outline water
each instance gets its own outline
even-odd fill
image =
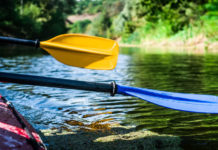
[[[133,97],[121,96],[119,95],[112,97],[107,93],[101,93],[73,90],[14,84],[8,83],[0,83],[0,92],[8,99],[13,102],[15,106],[37,129],[58,128],[66,128],[70,130],[75,130],[82,127],[90,128],[90,124],[98,122],[113,123],[119,123],[123,125],[130,125],[140,129],[148,129],[163,134],[168,134],[177,135],[198,140],[216,141],[218,138],[218,114],[203,114],[177,111],[161,107]],[[68,66],[60,63],[50,56],[44,54],[40,51],[33,49],[13,48],[15,49],[2,48],[0,52],[0,71],[29,74],[42,76],[55,77],[67,79],[102,82],[108,82],[115,81],[121,85],[128,85],[166,91],[218,95],[218,54],[192,54],[185,52],[162,51],[145,49],[131,48],[122,48],[116,69],[112,71],[102,71],[82,69]]]

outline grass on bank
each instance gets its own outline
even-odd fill
[[[121,42],[123,43],[134,44],[142,44],[147,41],[156,41],[158,42],[167,40],[172,42],[177,41],[187,42],[188,40],[196,37],[200,35],[203,35],[207,40],[207,42],[217,42],[218,40],[218,24],[217,19],[202,19],[202,20],[195,22],[190,25],[185,27],[180,31],[176,33],[173,33],[171,24],[166,21],[160,21],[156,24],[150,22],[146,22],[144,26],[140,28],[136,29],[136,31],[131,34],[126,35],[124,34]]]

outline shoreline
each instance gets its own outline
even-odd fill
[[[155,40],[151,40],[147,39],[142,42],[139,44],[134,44],[122,43],[120,39],[116,41],[118,42],[120,47],[124,47],[149,48],[168,49],[175,49],[175,51],[177,50],[190,51],[198,53],[203,53],[208,52],[217,53],[218,51],[218,41],[210,42],[204,35],[200,35],[193,38],[189,39],[185,41],[180,40],[176,40],[164,39],[159,41]]]

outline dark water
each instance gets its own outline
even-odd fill
[[[98,121],[110,123],[117,123],[134,126],[138,129],[148,129],[163,134],[169,134],[182,136],[198,140],[218,141],[218,114],[203,114],[177,111],[161,107],[133,97],[118,96],[112,97],[106,93],[102,93],[52,88],[24,85],[0,83],[1,88],[1,93],[14,103],[16,107],[37,129],[54,128],[67,128],[73,130],[84,124],[90,124]],[[29,74],[69,79],[90,81],[103,82],[109,82],[115,80],[118,84],[127,85],[174,92],[196,93],[218,95],[218,54],[195,54],[168,52],[148,52],[152,50],[146,50],[134,48],[122,48],[117,67],[114,71],[100,71],[83,69],[67,66],[58,62],[50,56],[34,49],[20,50],[16,48],[13,49],[3,48],[0,51],[0,71]]]

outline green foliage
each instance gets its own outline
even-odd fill
[[[8,33],[6,32],[7,30],[11,31],[15,30],[13,26],[12,27],[14,20],[14,16],[16,19],[17,14],[16,9],[16,2],[13,1],[15,0],[9,0],[5,1],[0,1],[0,13],[1,11],[0,16],[0,32],[4,33]]]
[[[75,13],[80,14],[94,14],[99,13],[99,16],[94,20],[93,20],[91,24],[88,28],[88,33],[93,35],[107,37],[111,38],[115,38],[121,35],[122,34],[123,26],[125,21],[124,20],[122,25],[122,23],[120,24],[120,21],[118,17],[117,22],[114,23],[114,17],[120,15],[121,10],[122,11],[125,4],[125,0],[107,0],[109,1],[98,0],[92,1],[94,0],[81,0],[79,1],[78,2],[75,11]],[[119,24],[121,25],[121,29],[118,29],[117,31],[117,24]],[[85,29],[81,29],[81,31],[87,30]]]
[[[204,5],[204,7],[206,10],[206,12],[203,18],[206,19],[210,19],[217,20],[218,18],[218,1],[216,0],[212,0],[210,1]]]
[[[216,35],[217,33],[218,7],[218,0],[204,0],[200,1],[190,0],[158,0],[154,1],[150,0],[103,0],[53,0],[8,0],[6,1],[0,1],[0,11],[5,13],[0,13],[0,33],[6,35],[11,35],[34,38],[38,37],[43,38],[67,32],[67,29],[65,24],[65,20],[68,14],[98,14],[97,18],[91,22],[87,20],[77,22],[70,26],[70,32],[77,33],[88,33],[93,35],[106,37],[115,39],[121,37],[122,37],[123,42],[134,43],[138,43],[147,38],[159,39],[164,38],[179,38],[185,39],[190,38],[201,32],[210,38],[217,39]]]
[[[186,40],[201,33],[205,35],[210,39],[217,40],[217,36],[218,27],[217,29],[218,9],[218,0],[212,0],[196,1],[192,0],[188,1],[184,0],[169,0],[163,1],[159,0],[155,1],[149,0],[135,0],[135,7],[131,6],[130,12],[124,14],[128,14],[129,18],[124,21],[122,31],[122,41],[128,43],[136,43],[144,39],[152,39],[159,40],[165,38],[177,38],[181,39]],[[142,22],[140,26],[136,26],[136,21]],[[134,11],[136,12],[136,16],[134,15]]]
[[[133,42],[137,40],[135,39],[139,39],[135,37],[138,37],[138,32],[134,32],[136,28],[135,24],[131,21],[127,21],[126,23],[125,21],[124,27],[124,31],[122,37],[122,41],[126,43],[130,43],[131,40]]]
[[[120,15],[116,17],[115,18],[112,23],[112,27],[114,32],[114,35],[117,37],[121,36],[123,32],[125,23],[126,21],[125,17],[122,16],[124,15]]]
[[[97,36],[107,37],[107,29],[108,31],[112,23],[111,19],[109,15],[109,12],[108,14],[105,10],[105,12],[101,13],[92,23],[90,31],[90,34]]]
[[[61,12],[59,11],[54,12],[56,13],[52,13],[52,15],[50,19],[45,23],[43,24],[42,28],[41,37],[52,37],[60,34],[65,33],[67,32],[67,28],[65,26],[65,18]]]
[[[122,42],[124,43],[135,44],[139,44],[141,41],[141,36],[140,32],[136,31],[130,35],[128,35],[124,34],[122,37]]]
[[[103,11],[101,10],[110,10],[110,15],[113,16],[120,13],[120,11],[122,11],[124,4],[124,0],[106,0],[108,1],[100,0],[81,0],[77,2],[76,7],[74,11],[74,13],[79,14],[95,14],[101,12]]]
[[[55,0],[8,0],[6,1],[0,1],[0,11],[2,12],[0,15],[0,34],[7,35],[11,35],[19,37],[34,38],[45,38],[54,35],[64,33],[67,31],[65,25],[65,20],[66,14],[71,13],[75,4],[75,0],[61,0],[63,1]]]
[[[120,14],[116,17],[113,23],[114,34],[115,32],[116,34],[116,36],[122,36],[120,35],[129,36],[127,35],[133,33],[133,32],[135,29],[136,28],[133,22],[132,18],[136,17],[132,14],[134,14],[134,9],[133,7],[135,3],[133,2],[135,1],[128,1],[126,2],[125,3],[125,8],[124,6],[123,10],[120,10]]]
[[[87,28],[87,26],[92,22],[89,20],[84,20],[82,21],[78,21],[74,23],[70,26],[70,31],[68,32],[75,33],[85,33]]]
[[[79,14],[83,14],[85,13],[90,14],[94,14],[100,12],[102,9],[102,2],[104,1],[100,0],[94,0],[96,1],[90,0],[81,0],[77,2],[76,7],[74,11],[74,13]]]
[[[166,22],[160,21],[156,23],[151,22],[147,22],[142,26],[139,29],[136,25],[134,29],[126,30],[130,32],[124,32],[123,36],[122,37],[122,42],[126,43],[139,44],[142,40],[146,39],[153,40],[157,40],[170,37],[172,35],[173,35],[172,31],[172,27],[170,23],[166,21],[164,21]],[[125,27],[126,29],[126,26]]]
[[[159,0],[155,1],[149,0],[140,0],[138,4],[137,15],[138,13],[139,17],[143,17],[148,21],[153,22],[157,22],[160,20],[164,21],[168,20],[171,25],[172,23],[172,31],[175,33],[183,29],[183,27],[187,25],[192,21],[200,18],[201,14],[202,16],[204,12],[204,10],[202,6],[207,2],[205,1],[199,1],[191,0],[187,1],[183,0],[169,0],[163,1]]]
[[[40,9],[36,4],[28,3],[23,6],[19,6],[19,8],[18,8],[20,11],[22,16],[27,16],[31,18],[32,19],[37,19],[39,17],[40,13]]]
[[[43,22],[40,19],[41,11],[40,13],[40,9],[37,5],[30,3],[28,3],[23,6],[18,7],[19,10],[21,14],[22,15],[18,16],[19,18],[20,24],[19,28],[22,34],[27,35],[39,35],[37,34],[41,32]]]
[[[208,38],[212,41],[218,41],[218,25],[217,20],[209,19],[208,20],[204,20],[203,23],[202,28],[205,30],[203,31],[207,38]]]

